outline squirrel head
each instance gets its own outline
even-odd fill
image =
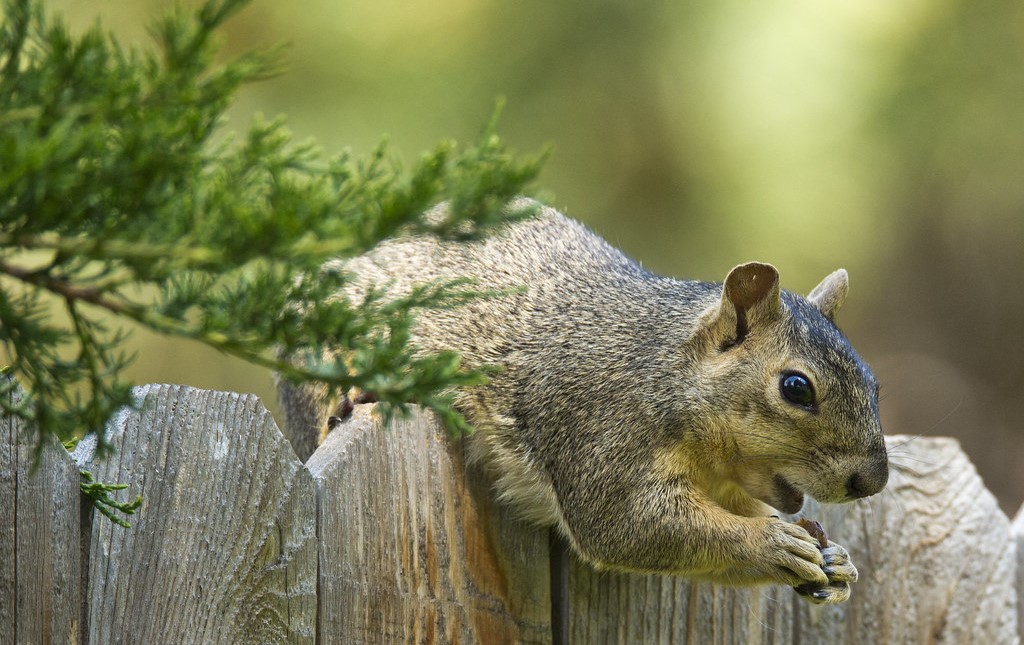
[[[793,514],[802,507],[804,492],[825,503],[846,502],[880,492],[888,480],[888,463],[878,411],[878,381],[833,322],[848,292],[848,275],[842,268],[827,276],[806,298],[780,289],[778,270],[768,264],[754,262],[735,267],[724,280],[719,301],[703,313],[696,330],[702,415],[704,419],[704,438],[715,442],[722,463],[715,465],[750,495],[784,512]]]

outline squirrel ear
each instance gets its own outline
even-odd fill
[[[848,293],[848,274],[845,269],[840,268],[823,279],[811,292],[806,299],[829,320],[834,320],[835,315],[844,302]]]
[[[734,267],[727,276],[723,287],[719,313],[721,319],[734,324],[735,336],[722,344],[729,346],[741,343],[748,331],[750,324],[773,318],[781,311],[781,301],[778,271],[771,264],[752,262]]]

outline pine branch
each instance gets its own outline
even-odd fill
[[[419,356],[408,342],[417,309],[456,306],[481,294],[464,282],[428,285],[397,300],[375,291],[359,304],[331,299],[352,277],[322,268],[328,259],[353,257],[396,234],[429,232],[457,240],[482,237],[516,216],[506,206],[535,179],[545,155],[522,159],[508,152],[489,123],[478,143],[465,149],[444,141],[406,170],[381,146],[364,161],[346,153],[325,160],[312,144],[294,145],[282,119],[256,123],[240,137],[221,136],[218,129],[239,85],[280,72],[280,50],[250,53],[217,67],[215,30],[246,4],[245,0],[207,0],[193,15],[179,9],[153,26],[156,50],[127,49],[97,27],[76,38],[58,21],[47,19],[39,0],[6,0],[0,31],[0,224],[0,315],[0,340],[12,362],[8,370],[28,391],[23,400],[2,402],[2,411],[32,421],[42,437],[96,431],[103,450],[103,425],[117,407],[128,404],[130,385],[120,375],[131,358],[123,349],[127,334],[121,321],[198,342],[295,380],[316,380],[338,389],[355,386],[375,392],[391,413],[402,413],[412,401],[432,408],[455,429],[466,429],[465,421],[451,407],[451,387],[481,382],[484,373],[463,371],[456,355]],[[445,199],[450,204],[440,221],[424,219],[423,213]],[[52,294],[63,304],[63,316],[53,316],[42,296]],[[347,360],[322,360],[326,348],[347,353]]]
[[[93,474],[89,471],[80,470],[80,490],[91,502],[93,506],[112,522],[124,528],[130,528],[130,524],[118,515],[117,512],[127,515],[133,515],[142,505],[143,500],[141,494],[130,502],[119,502],[111,497],[112,492],[125,489],[129,486],[125,484],[111,484],[95,481]]]

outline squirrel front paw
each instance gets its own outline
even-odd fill
[[[829,541],[828,546],[821,550],[824,562],[822,570],[829,580],[827,584],[808,582],[794,587],[796,592],[811,602],[817,604],[832,604],[846,601],[850,596],[850,584],[856,582],[858,578],[858,571],[850,560],[848,552],[840,545]]]
[[[767,572],[776,582],[794,587],[813,585],[826,588],[831,582],[824,569],[826,562],[823,550],[819,549],[818,542],[802,527],[773,518],[766,521],[763,534],[762,553],[759,558]]]

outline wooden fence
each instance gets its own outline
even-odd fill
[[[148,386],[137,389],[138,409],[122,411],[107,429],[116,454],[96,462],[88,440],[72,456],[101,480],[128,483],[125,500],[142,493],[145,503],[128,530],[114,525],[80,501],[77,463],[56,445],[33,470],[32,436],[11,419],[0,421],[0,644],[81,643],[626,643],[1017,643],[1021,615],[1016,596],[1024,587],[1017,546],[1024,547],[1024,512],[1010,523],[953,439],[892,437],[893,471],[886,492],[853,505],[809,509],[849,551],[861,574],[849,603],[813,608],[787,588],[729,589],[668,576],[597,573],[565,555],[546,533],[520,524],[492,503],[483,479],[464,463],[461,442],[448,439],[431,417],[420,415],[383,429],[364,405],[302,465],[257,397],[172,386]]]

